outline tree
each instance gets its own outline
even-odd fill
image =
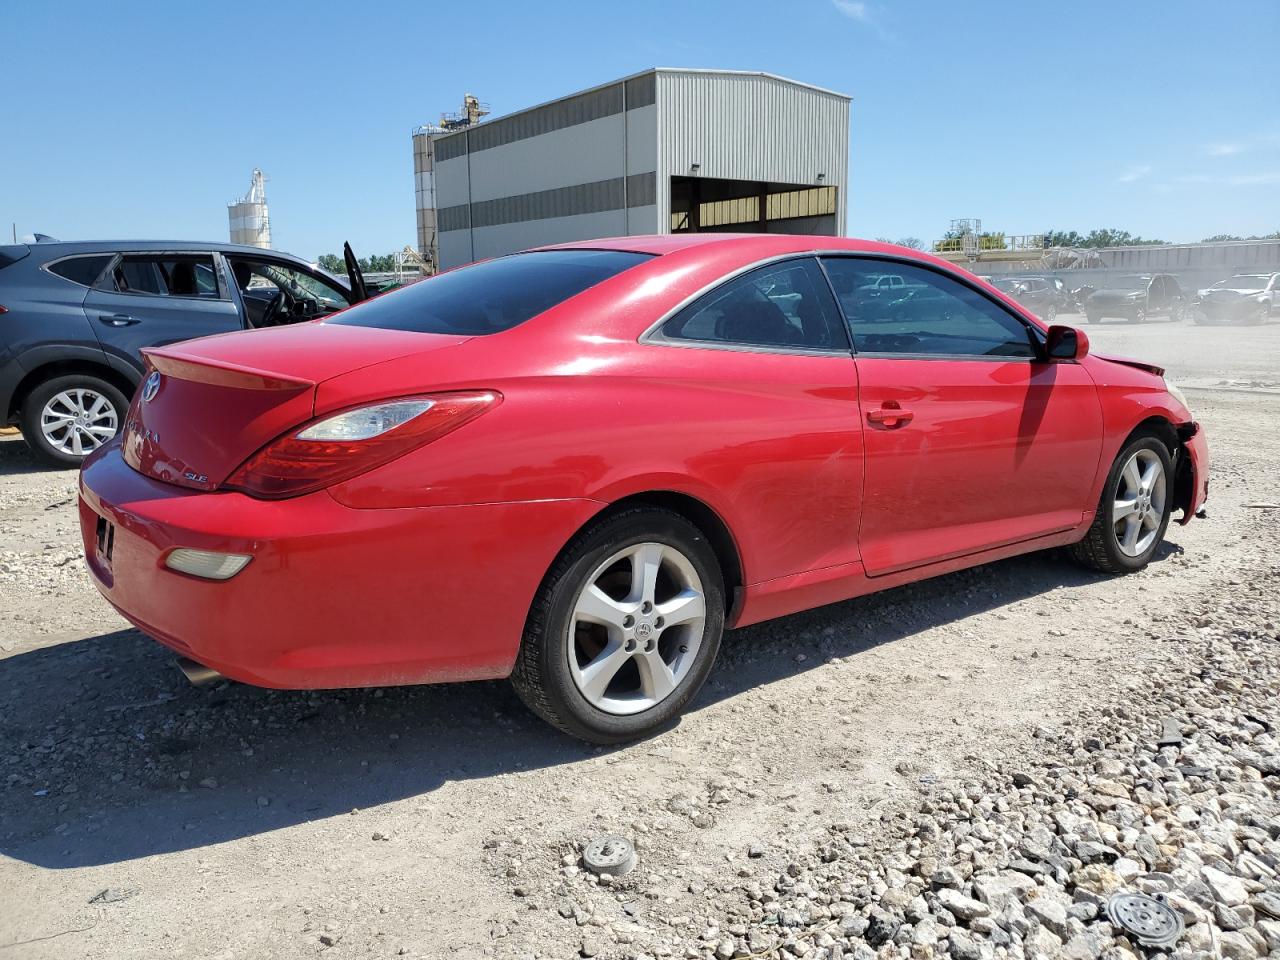
[[[906,237],[895,240],[885,237],[876,237],[877,242],[887,243],[916,250],[923,250],[923,243],[917,238],[913,237]]]
[[[1227,234],[1219,234],[1204,238],[1201,242],[1207,243],[1249,240],[1273,240],[1280,239],[1280,231],[1264,235],[1253,235],[1245,237]]]
[[[1154,239],[1146,239],[1123,230],[1105,228],[1091,230],[1086,236],[1074,231],[1049,230],[1045,234],[1045,246],[1050,247],[1100,248],[1107,247],[1162,244],[1166,241]]]
[[[370,273],[391,272],[396,269],[396,252],[383,255],[373,255],[358,259],[357,264],[361,271]],[[323,268],[331,272],[345,273],[345,259],[333,254],[322,254],[316,262]]]

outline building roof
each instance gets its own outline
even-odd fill
[[[515,117],[644,76],[649,74],[670,73],[717,76],[757,77],[795,86],[827,96],[832,96],[848,101],[853,100],[850,95],[763,71],[729,70],[709,68],[654,67],[576,91],[508,113],[491,117],[476,124],[436,136],[435,140],[445,140],[472,130]]]

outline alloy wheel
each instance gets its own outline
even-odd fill
[[[118,415],[114,406],[107,397],[90,388],[72,388],[57,393],[46,402],[40,414],[40,426],[44,437],[51,447],[64,454],[79,457],[91,453],[114,436],[118,430]]]
[[[571,675],[580,693],[594,707],[611,715],[632,715],[654,707],[677,690],[693,666],[705,634],[706,600],[702,582],[691,560],[672,545],[642,541],[613,554],[594,570],[577,596],[569,625],[568,659]]]
[[[1125,464],[1119,475],[1112,511],[1113,528],[1118,546],[1125,555],[1135,557],[1147,551],[1159,535],[1166,508],[1167,480],[1163,464],[1155,452],[1148,449],[1140,449],[1133,454]]]

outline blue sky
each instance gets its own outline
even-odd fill
[[[410,128],[459,106],[463,92],[475,92],[499,115],[655,65],[765,70],[853,95],[848,228],[851,235],[937,238],[951,218],[980,217],[986,227],[1011,233],[1113,227],[1173,241],[1280,230],[1280,4],[1273,0],[1110,2],[816,0],[709,2],[376,3],[166,3],[11,0],[1,4],[0,225],[66,237],[226,239],[226,204],[244,192],[254,165],[267,171],[275,246],[312,257],[351,241],[360,253],[386,252],[415,241]]]

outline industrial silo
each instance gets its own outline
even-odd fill
[[[271,244],[270,224],[265,193],[265,177],[260,169],[254,168],[250,188],[243,198],[228,205],[230,239],[231,243],[242,244],[262,248],[270,248]]]
[[[428,276],[439,270],[438,214],[435,184],[436,140],[441,136],[475,126],[489,111],[488,105],[480,102],[476,96],[468,93],[464,96],[462,112],[442,114],[439,124],[424,124],[414,129],[412,135],[414,155],[415,197],[418,251],[424,262],[424,271]]]

